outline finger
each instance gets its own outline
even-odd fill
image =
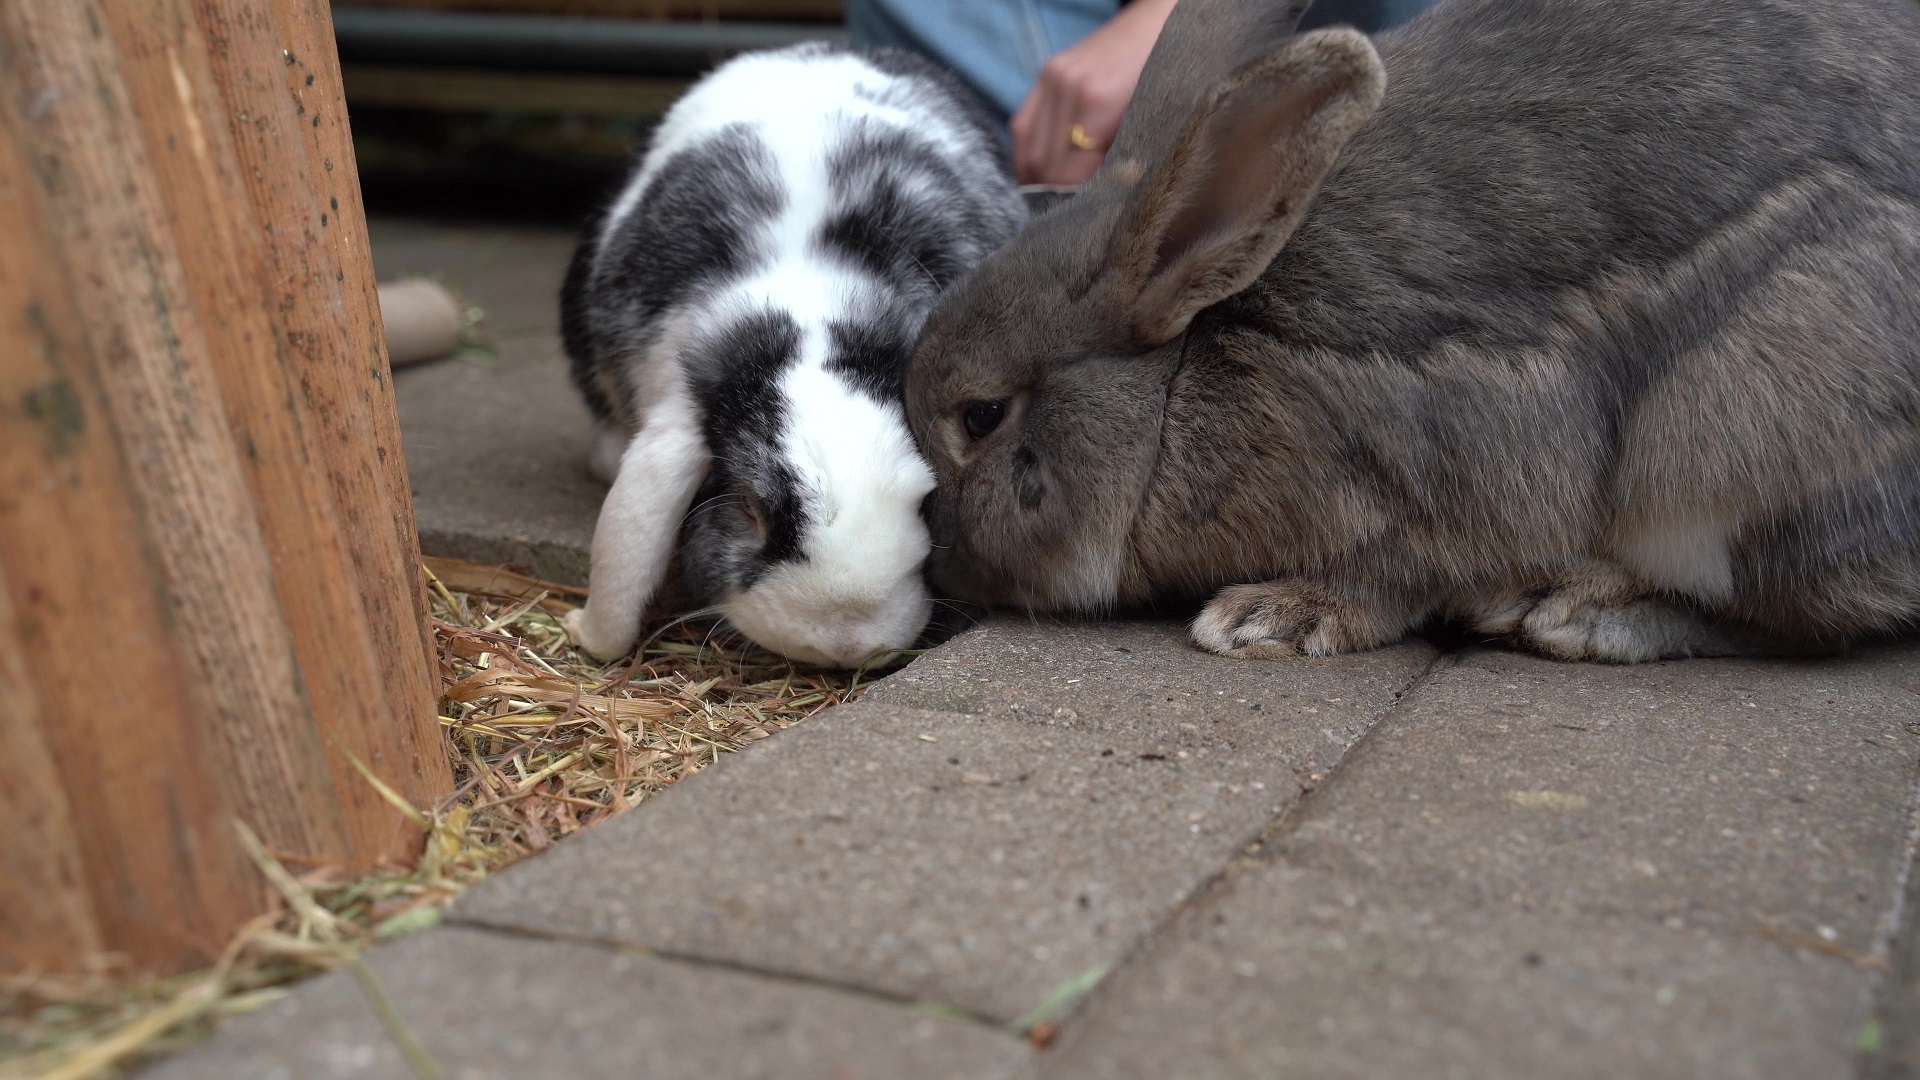
[[[1104,159],[1104,152],[1095,150],[1084,150],[1074,149],[1071,154],[1065,156],[1057,165],[1054,171],[1054,178],[1047,182],[1064,185],[1077,185],[1083,183],[1092,176]]]
[[[1011,119],[1009,124],[1016,177],[1023,183],[1033,182],[1027,178],[1036,171],[1034,132],[1040,107],[1040,90],[1037,85],[1022,103]]]
[[[1081,97],[1075,115],[1083,133],[1093,148],[1074,147],[1059,163],[1056,183],[1077,185],[1086,181],[1101,165],[1116,134],[1126,105],[1126,98],[1114,95],[1103,88],[1089,87]]]
[[[1031,183],[1058,183],[1067,146],[1066,138],[1074,107],[1072,91],[1061,64],[1056,60],[1045,66],[1042,72],[1038,114],[1030,138],[1029,155]]]
[[[1081,184],[1096,171],[1104,156],[1104,150],[1109,134],[1103,130],[1104,122],[1099,119],[1093,89],[1084,77],[1073,82],[1068,93],[1063,95],[1064,105],[1054,142],[1055,152],[1050,169],[1050,183],[1073,185]],[[1093,145],[1089,146],[1073,138],[1077,126],[1081,135]]]
[[[1044,183],[1053,184],[1078,183],[1072,178],[1082,174],[1077,161],[1088,153],[1074,145],[1068,137],[1081,114],[1081,86],[1074,76],[1078,74],[1063,66],[1050,101],[1050,124],[1043,138]]]

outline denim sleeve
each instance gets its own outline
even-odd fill
[[[1006,121],[1026,97],[1045,59],[1085,37],[1119,11],[1120,0],[845,0],[849,31],[856,44],[897,46],[927,54],[953,69]],[[1345,23],[1371,33],[1408,20],[1430,6],[1435,0],[1316,0],[1301,23],[1302,28]]]

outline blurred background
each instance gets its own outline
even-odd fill
[[[841,0],[357,0],[332,6],[365,201],[370,215],[575,226],[618,185],[632,152],[667,106],[698,74],[739,51],[815,39],[845,40]]]

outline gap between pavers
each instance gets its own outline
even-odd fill
[[[642,955],[616,948],[446,927],[416,935],[367,952],[366,963],[399,1019],[446,1076],[469,1080],[524,1080],[541,1077],[671,1080],[900,1080],[990,1080],[1010,1075],[1031,1055],[1022,1039],[969,1021],[916,1012],[896,1004],[840,991]],[[355,975],[340,970],[299,985],[284,999],[224,1024],[214,1039],[151,1065],[139,1074],[146,1080],[277,1077],[294,1080],[415,1080],[418,1074]]]
[[[866,701],[828,711],[667,791],[640,812],[600,826],[479,885],[456,904],[451,918],[484,925],[579,935],[949,1006],[997,1023],[1018,1022],[1066,988],[1110,967],[1306,790],[1433,659],[1424,643],[1331,661],[1248,664],[1198,654],[1178,628],[1152,624],[1029,625],[993,622],[962,635],[876,687]],[[917,698],[963,709],[1020,705],[997,715],[926,711],[901,702]]]
[[[1900,922],[1889,945],[1890,971],[1875,1012],[1874,1026],[1863,1032],[1861,1080],[1920,1080],[1920,866],[1914,861],[1920,850],[1920,799],[1916,799],[1916,811],[1908,838],[1909,852]],[[1886,675],[1893,685],[1906,691],[1910,703],[1905,731],[1920,737],[1920,648],[1911,648],[1900,654],[1905,663],[1887,665]]]
[[[1260,852],[1184,913],[1098,991],[1034,1075],[1051,1078],[1306,1075],[1337,1077],[1757,1077],[1804,1080],[1851,1075],[1907,853],[1916,748],[1912,693],[1902,682],[1920,646],[1909,645],[1821,662],[1700,661],[1621,668],[1563,665],[1508,653],[1470,652],[1418,686]]]

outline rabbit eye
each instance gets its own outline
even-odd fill
[[[974,440],[983,439],[998,427],[1004,418],[1005,408],[1005,401],[983,401],[970,403],[964,407],[962,415],[964,426],[969,437]]]

